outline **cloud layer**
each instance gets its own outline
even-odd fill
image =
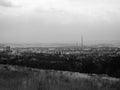
[[[11,2],[12,1],[4,0],[0,0],[0,6],[7,7],[12,7],[13,6]]]
[[[120,30],[120,0],[0,0],[0,29],[0,41],[16,41],[17,43],[18,39],[16,38],[19,38],[19,42],[22,41],[26,42],[28,41],[33,42],[37,42],[58,41],[62,42],[63,40],[66,41],[70,41],[68,40],[75,41],[79,41],[81,33],[82,35],[88,39],[93,40],[93,39],[102,40],[115,40],[120,38],[120,34],[119,36]]]
[[[47,18],[49,21],[54,16],[56,21],[58,18],[58,21],[63,19],[63,20],[67,17],[69,17],[69,20],[74,22],[73,19],[76,18],[77,18],[77,20],[85,19],[86,17],[86,21],[90,22],[91,20],[95,21],[98,20],[102,20],[108,22],[112,22],[112,21],[115,17],[118,18],[119,18],[120,14],[120,1],[118,0],[1,0],[0,2],[1,6],[5,6],[9,7],[14,6],[18,6],[7,10],[0,11],[7,14],[8,15],[21,15],[25,16],[25,15],[29,17],[38,17],[44,19],[42,18]],[[67,22],[69,22],[68,20]]]

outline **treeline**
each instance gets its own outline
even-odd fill
[[[33,53],[25,53],[20,56],[16,55],[10,55],[6,53],[0,53],[0,63],[3,64],[17,65],[21,66],[25,66],[34,68],[45,69],[52,69],[57,70],[70,71],[83,73],[87,73],[92,74],[92,73],[99,74],[106,74],[113,77],[119,77],[120,79],[120,56],[99,56],[95,55],[97,56],[90,55],[92,56],[76,55],[61,55],[53,54]]]

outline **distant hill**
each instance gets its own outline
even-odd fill
[[[74,46],[74,44],[64,43],[28,43],[18,44],[10,43],[6,43],[2,45],[6,46],[17,47],[63,47],[70,46]]]
[[[80,42],[78,45],[75,43],[1,43],[0,46],[5,46],[18,47],[22,47],[20,48],[25,47],[70,47],[81,46]],[[86,46],[99,47],[120,47],[120,43],[118,42],[114,42],[110,43],[110,42],[103,43],[99,43],[89,42],[90,43],[87,42],[86,41],[84,45]]]

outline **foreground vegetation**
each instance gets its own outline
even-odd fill
[[[118,79],[107,77],[102,77],[95,75],[80,74],[80,73],[64,71],[46,70],[42,70],[30,68],[14,66],[4,65],[0,65],[0,90],[120,90],[120,80]]]
[[[86,73],[93,74],[91,73],[100,74],[105,74],[109,76],[120,78],[120,55],[116,55],[112,56],[107,55],[99,56],[99,53],[95,54],[87,55],[85,53],[85,55],[81,53],[80,55],[75,54],[67,55],[52,54],[36,53],[28,53],[30,52],[23,53],[20,55],[12,55],[8,53],[4,52],[1,52],[0,55],[0,64],[4,64],[15,65],[24,66],[33,68],[44,69],[50,69],[66,71],[78,72],[82,73]]]

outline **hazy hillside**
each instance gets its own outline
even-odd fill
[[[106,77],[102,77],[94,75],[91,76],[91,75],[76,73],[69,72],[65,71],[64,72],[62,71],[46,70],[42,70],[22,67],[12,66],[0,65],[0,90],[120,90],[120,80],[118,79]]]

